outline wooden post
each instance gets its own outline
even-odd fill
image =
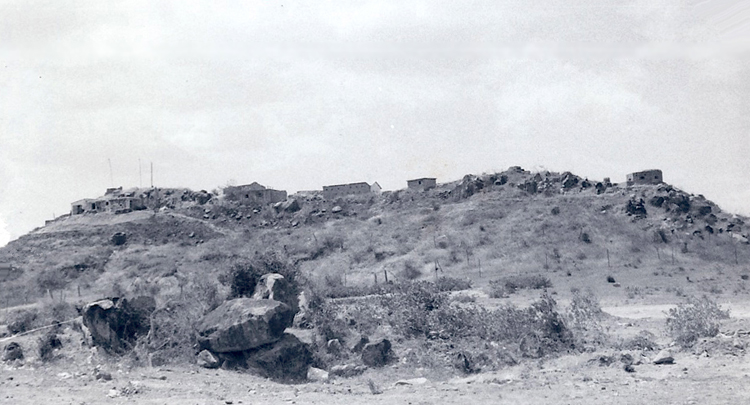
[[[82,296],[81,295],[80,288],[80,283],[77,287],[78,297]]]
[[[375,285],[379,284],[378,283],[377,277],[377,273],[373,273],[374,277]]]
[[[387,271],[386,269],[382,270],[384,271],[384,278],[386,285],[388,282]]]
[[[47,291],[51,299],[54,300],[54,298],[50,289],[47,289]]]
[[[671,251],[671,262],[673,266],[674,264],[674,247],[672,244]]]
[[[737,247],[737,243],[735,243],[734,246],[735,263],[736,264],[738,264],[738,256]]]
[[[660,259],[660,251],[658,247],[655,247],[657,253],[657,257],[659,261]]]
[[[546,268],[550,267],[548,265],[548,254],[549,253],[545,252],[545,268]]]
[[[480,279],[482,277],[481,260],[482,259],[478,259],[478,265]]]
[[[608,267],[611,267],[610,258],[610,256],[608,248],[606,249],[607,257]]]

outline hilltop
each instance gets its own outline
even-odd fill
[[[326,199],[315,193],[291,195],[285,204],[245,205],[212,194],[209,199],[194,197],[203,194],[184,189],[158,189],[159,199],[151,199],[146,209],[122,214],[104,213],[64,216],[0,248],[0,261],[12,264],[16,270],[4,285],[6,303],[17,304],[43,296],[47,289],[92,297],[134,292],[138,285],[156,285],[161,291],[175,293],[178,278],[211,275],[215,280],[237,262],[248,261],[270,251],[298,265],[304,274],[317,283],[363,285],[397,279],[434,279],[435,275],[471,279],[475,286],[484,287],[490,279],[509,274],[543,274],[551,278],[561,295],[573,285],[606,285],[606,276],[613,276],[625,288],[605,294],[652,295],[656,288],[696,293],[706,289],[720,289],[730,299],[749,255],[744,217],[726,213],[701,195],[691,195],[667,184],[630,186],[583,179],[570,173],[532,173],[516,167],[500,173],[471,176],[422,192],[404,190]],[[128,236],[126,245],[114,246],[109,238],[118,231]]]
[[[55,333],[37,341],[31,336],[12,337],[27,349],[50,347],[67,367],[82,370],[74,377],[92,382],[102,369],[118,370],[121,386],[131,368],[144,365],[177,367],[176,384],[194,387],[197,376],[195,322],[234,295],[242,274],[283,273],[308,298],[309,316],[290,330],[312,348],[314,366],[333,372],[333,366],[361,364],[354,345],[365,337],[392,340],[395,359],[384,372],[374,368],[346,381],[348,392],[315,383],[301,388],[307,398],[336,394],[361,395],[365,382],[373,394],[396,379],[420,376],[452,385],[483,381],[482,395],[492,398],[496,386],[519,380],[517,396],[529,390],[536,398],[552,383],[564,388],[591,380],[590,371],[618,379],[635,372],[649,379],[656,394],[679,378],[658,368],[661,349],[677,351],[680,364],[709,368],[743,354],[748,343],[750,309],[747,218],[725,212],[703,196],[687,193],[666,183],[633,185],[586,179],[571,173],[530,172],[514,166],[500,173],[470,175],[425,191],[403,190],[325,198],[321,192],[297,193],[275,203],[240,203],[220,193],[182,189],[132,189],[122,193],[147,196],[140,207],[104,212],[61,216],[0,249],[0,262],[13,265],[8,278],[2,282],[0,334],[66,321],[71,327],[54,326]],[[151,316],[151,332],[124,357],[79,349],[93,344],[77,317],[82,305],[105,297],[153,297],[157,309]],[[148,386],[155,393],[144,396],[158,402],[170,396],[175,383]],[[669,398],[686,390],[701,397],[700,380],[689,380],[682,389],[668,388]],[[561,376],[551,383],[542,362],[552,362]],[[731,365],[733,376],[718,373],[716,378],[740,378],[739,363]],[[143,393],[129,383],[114,395]],[[221,395],[209,389],[190,394],[203,397]],[[100,390],[95,386],[86,388],[95,402]],[[64,364],[46,360],[53,373]],[[729,320],[716,302],[732,309]],[[32,386],[33,374],[20,374]],[[635,389],[630,395],[653,398]],[[222,373],[222,379],[237,381],[235,376]],[[286,392],[279,386],[272,386],[272,393]],[[401,396],[394,387],[387,395]],[[221,388],[241,397],[245,393]],[[32,357],[31,366],[44,364]]]

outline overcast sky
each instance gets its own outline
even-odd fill
[[[592,179],[623,181],[628,172],[661,167],[666,181],[692,193],[701,193],[728,211],[749,215],[750,207],[750,1],[694,1],[499,0],[479,1],[213,1],[0,1],[0,246],[68,211],[73,200],[102,195],[106,187],[150,185],[150,161],[154,164],[154,185],[210,190],[231,183],[246,184],[254,181],[291,192],[347,182],[376,181],[387,190],[403,188],[410,177],[437,177],[439,182],[457,180],[465,174],[499,171],[516,164],[528,169],[568,170]]]

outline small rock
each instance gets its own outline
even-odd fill
[[[111,381],[112,379],[112,377],[110,373],[102,371],[98,371],[95,376],[96,380],[107,381]]]
[[[635,372],[635,369],[633,365],[631,364],[627,364],[624,366],[624,370],[629,373],[631,373]]]
[[[334,206],[331,210],[332,213],[339,213],[343,210],[341,206]]]
[[[363,373],[368,367],[362,366],[358,366],[351,364],[345,365],[339,365],[333,366],[330,370],[329,374],[333,376],[344,377],[352,377]]]
[[[213,369],[217,368],[221,365],[221,361],[208,350],[203,350],[198,354],[197,361],[197,365],[204,368]]]
[[[307,379],[310,381],[321,382],[325,382],[329,380],[329,374],[327,371],[313,367],[309,367],[307,374]]]
[[[652,362],[657,365],[666,364],[674,364],[674,359],[669,349],[665,349],[661,351],[653,358]]]
[[[337,339],[332,339],[327,342],[327,351],[330,353],[334,354],[338,354],[342,351],[342,346],[339,340]]]
[[[428,382],[427,378],[421,377],[419,378],[415,378],[397,381],[394,385],[398,386],[399,385],[422,385]]]
[[[110,389],[107,395],[107,397],[112,398],[118,397],[120,396],[119,392],[115,389]]]
[[[10,342],[5,348],[3,352],[2,361],[8,361],[23,360],[24,356],[22,347],[16,342]]]

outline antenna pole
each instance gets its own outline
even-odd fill
[[[111,162],[111,159],[108,158],[108,162],[109,168],[110,173],[111,187],[114,187],[113,174]]]
[[[142,187],[142,171],[141,160],[139,157],[138,161],[139,165],[139,187],[143,188]]]
[[[152,161],[150,165],[151,173],[151,188],[153,188],[153,163]]]

